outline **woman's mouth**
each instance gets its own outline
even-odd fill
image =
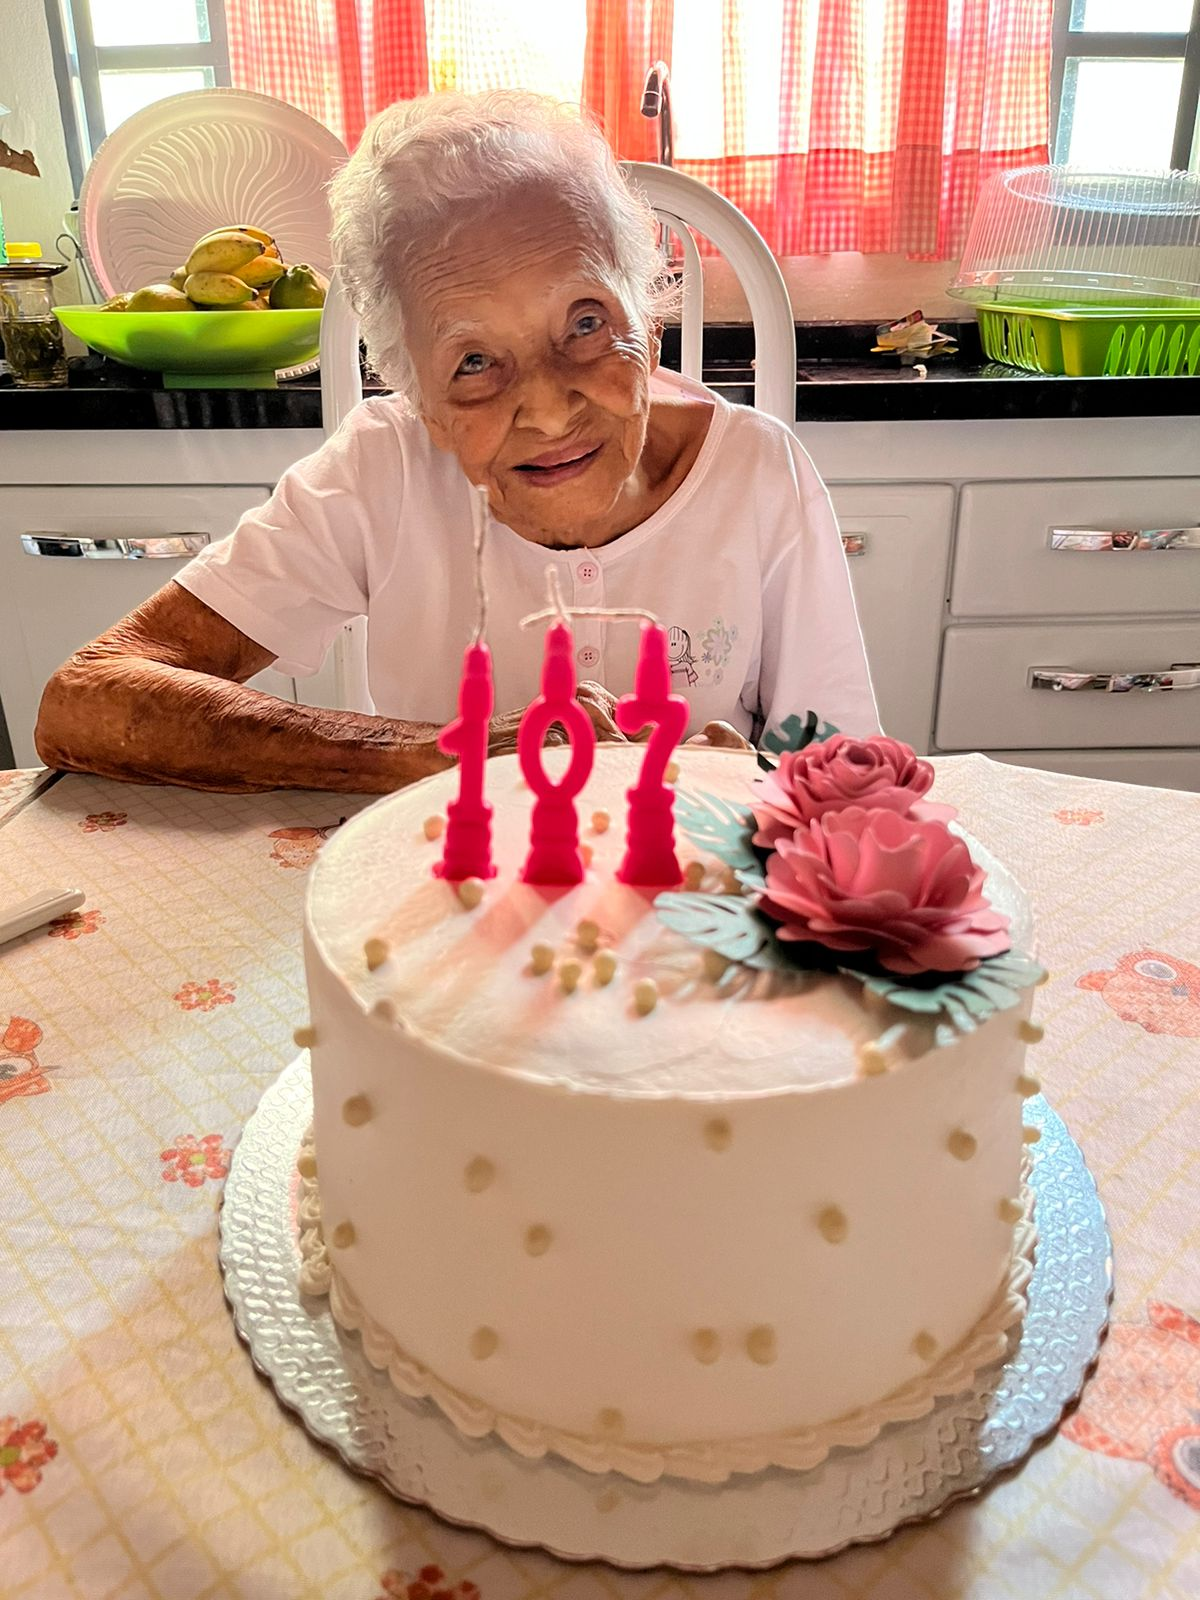
[[[563,483],[579,476],[586,471],[601,452],[603,445],[584,443],[547,452],[524,463],[519,464],[514,470],[520,473],[529,484],[541,487],[549,487]]]

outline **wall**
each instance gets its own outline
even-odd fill
[[[0,104],[10,107],[9,115],[0,118],[0,137],[16,149],[32,149],[42,176],[37,179],[0,169],[0,201],[7,238],[39,241],[47,257],[59,254],[53,242],[62,229],[62,218],[74,198],[68,165],[43,0],[0,0]],[[65,304],[81,299],[73,267],[59,278],[55,294]]]
[[[897,320],[918,307],[933,320],[959,320],[972,315],[972,308],[945,295],[957,269],[957,261],[911,262],[901,256],[840,253],[822,256],[784,258],[780,263],[797,321],[826,321],[837,320],[881,322]],[[745,298],[727,265],[720,259],[704,258],[706,320],[714,322],[737,322],[750,320]]]

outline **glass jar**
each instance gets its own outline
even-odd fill
[[[52,278],[65,269],[65,263],[43,262],[37,245],[7,244],[8,261],[0,261],[0,338],[15,387],[43,388],[67,385],[68,371],[61,324],[53,314]]]

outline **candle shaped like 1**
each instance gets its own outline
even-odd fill
[[[665,888],[677,885],[682,876],[674,847],[674,792],[664,781],[668,759],[686,730],[690,705],[683,696],[672,694],[667,630],[657,623],[645,622],[642,629],[634,692],[619,699],[615,718],[622,732],[633,735],[649,724],[654,724],[636,785],[627,792],[628,803],[626,853],[616,875],[619,881],[635,886]]]
[[[445,753],[458,756],[460,780],[458,797],[447,807],[447,826],[442,857],[432,870],[452,883],[472,878],[488,879],[497,873],[491,857],[492,808],[484,799],[484,771],[488,750],[488,728],[494,705],[494,694],[490,650],[480,639],[466,648],[459,690],[459,715],[440,732],[437,744]]]
[[[591,719],[575,697],[576,687],[572,632],[565,621],[554,621],[546,631],[540,694],[524,712],[518,732],[518,755],[522,774],[536,798],[532,814],[529,852],[521,874],[524,882],[545,885],[571,885],[581,882],[585,872],[578,845],[578,821],[574,800],[586,782],[593,765],[596,738]],[[567,772],[557,784],[551,780],[543,764],[543,740],[549,727],[557,721],[566,729],[572,756]]]

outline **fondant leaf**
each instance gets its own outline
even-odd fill
[[[676,820],[697,847],[712,854],[737,872],[757,872],[759,885],[762,881],[760,862],[751,845],[755,824],[751,809],[736,806],[717,796],[702,792],[676,791],[674,811]]]
[[[997,1012],[1016,1006],[1021,991],[1039,982],[1044,975],[1042,967],[1021,953],[1013,950],[985,959],[971,972],[952,974],[930,974],[906,980],[889,974],[870,973],[844,966],[838,970],[863,982],[865,988],[887,1000],[892,1005],[919,1015],[943,1016],[957,1033],[964,1034],[975,1030]],[[939,1026],[938,1043],[947,1042]]]
[[[656,897],[655,909],[661,923],[695,944],[714,949],[731,961],[762,970],[774,970],[793,966],[778,953],[771,923],[758,912],[753,902],[739,895],[717,895],[688,892],[667,892]]]
[[[802,716],[794,714],[784,719],[777,730],[767,730],[760,743],[767,750],[776,755],[804,749],[811,743],[825,741],[840,731],[835,725],[821,720],[814,711],[809,710]],[[760,758],[760,766],[771,766]]]

